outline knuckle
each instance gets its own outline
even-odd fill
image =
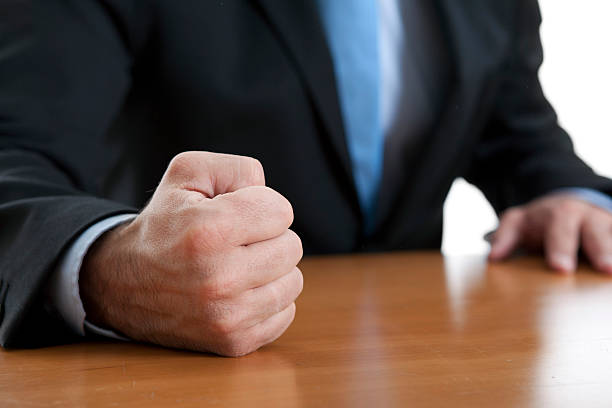
[[[268,198],[267,203],[273,210],[277,217],[285,222],[288,226],[292,224],[294,217],[293,208],[290,202],[282,195],[274,190],[270,188],[266,187],[266,191]]]
[[[235,278],[233,274],[228,271],[223,267],[217,266],[213,268],[209,275],[202,284],[200,292],[204,299],[213,299],[217,300],[222,299],[228,299],[236,295],[239,288],[239,279]]]
[[[239,336],[229,336],[223,340],[220,346],[221,350],[221,354],[230,357],[239,357],[248,354],[256,349],[252,343],[252,342]]]
[[[564,206],[558,205],[559,206],[555,206],[550,209],[550,214],[552,218],[552,219],[556,220],[565,218],[567,214],[566,210],[565,210]]]
[[[276,240],[275,244],[264,249],[263,255],[266,260],[266,264],[270,265],[291,267],[298,264],[303,255],[302,242],[298,235],[294,232],[287,229],[280,239]]]
[[[201,222],[187,230],[185,237],[188,246],[192,254],[204,253],[205,254],[213,253],[223,249],[230,245],[229,238],[234,227],[232,217],[227,215],[229,209],[225,208],[221,210],[216,210],[204,216]]]
[[[272,285],[268,294],[269,300],[273,306],[274,310],[278,312],[283,310],[291,304],[299,296],[303,289],[303,276],[299,268],[295,267],[285,278],[279,280],[277,285]]]
[[[259,160],[255,158],[251,157],[242,156],[242,162],[246,168],[250,179],[256,184],[263,185],[265,184],[265,178],[263,166]]]
[[[225,195],[220,206],[222,215],[225,219],[233,220],[237,219],[237,215],[254,212],[256,211],[257,195],[253,191],[254,187],[249,187],[249,190],[242,190],[241,193],[230,193]]]
[[[513,221],[517,220],[522,217],[523,213],[522,209],[515,207],[513,207],[508,209],[504,212],[502,216],[502,220],[509,221]]]
[[[299,262],[303,256],[303,248],[301,239],[297,233],[292,230],[288,230],[288,249],[286,252],[289,254],[295,254],[295,265]]]
[[[236,313],[229,306],[216,302],[207,306],[207,311],[209,323],[208,326],[209,331],[218,339],[222,341],[232,337],[234,332],[238,331],[239,325],[239,319],[237,319]]]
[[[304,281],[303,274],[300,269],[296,267],[295,269],[296,279],[296,293],[297,291],[296,298],[300,295],[303,290],[304,285]]]
[[[215,330],[218,335],[222,338],[232,338],[232,334],[236,329],[236,325],[233,320],[234,319],[228,318],[223,318],[225,319],[218,320],[215,325]]]
[[[217,248],[223,248],[231,245],[230,238],[233,234],[235,228],[236,228],[233,208],[224,206],[221,210],[215,212],[212,217],[208,217],[206,224],[206,231],[210,236]]]
[[[285,197],[281,196],[282,198],[279,208],[279,213],[281,218],[285,221],[288,226],[292,224],[294,219],[294,215],[293,208],[291,204]]]
[[[179,178],[181,179],[193,173],[194,165],[194,158],[195,152],[182,152],[173,157],[167,168],[167,173],[168,177],[172,179]]]
[[[275,219],[279,219],[288,227],[293,221],[294,214],[292,205],[284,196],[271,188],[266,186],[256,186],[250,188],[248,195],[243,201],[235,204],[239,206],[240,211],[247,211],[260,217],[266,216],[268,217],[270,213],[274,214]]]
[[[189,228],[184,234],[183,243],[184,252],[187,258],[197,262],[201,261],[201,257],[209,254],[219,249],[223,246],[223,238],[218,229],[213,222],[207,222],[203,224]]]
[[[555,209],[559,216],[565,216],[572,215],[581,211],[582,207],[582,203],[580,201],[573,199],[565,199],[561,201],[558,204]]]
[[[572,206],[571,204],[562,203],[557,206],[553,207],[550,211],[550,216],[553,222],[557,224],[566,224],[570,221],[577,216],[575,210],[571,210]]]
[[[208,245],[208,241],[209,237],[202,228],[196,227],[192,227],[185,231],[181,244],[182,251],[187,259],[193,261],[199,261],[202,254]]]
[[[295,317],[297,307],[295,302],[293,302],[288,306],[287,315],[287,320],[289,326],[293,321]]]
[[[273,307],[277,311],[282,310],[285,302],[285,297],[287,297],[283,295],[287,292],[286,284],[279,283],[278,285],[271,285],[268,292],[269,300]]]

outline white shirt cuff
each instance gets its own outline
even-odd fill
[[[79,273],[84,258],[91,245],[105,232],[119,225],[135,218],[137,214],[122,214],[107,218],[91,226],[76,239],[61,258],[57,268],[50,278],[48,289],[50,304],[59,314],[73,331],[83,336],[85,335],[85,328],[94,333],[104,336],[124,340],[128,340],[110,330],[100,328],[85,320],[86,315],[79,291]]]

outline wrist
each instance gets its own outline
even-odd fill
[[[122,273],[123,269],[129,264],[130,222],[118,226],[104,233],[92,244],[84,258],[79,275],[79,290],[87,321],[100,327],[116,329],[115,325],[117,313],[115,309],[119,306],[119,302],[114,297],[115,292],[114,287]]]

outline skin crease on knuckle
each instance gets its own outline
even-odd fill
[[[243,356],[252,352],[261,346],[256,344],[254,340],[244,335],[232,335],[225,337],[219,346],[218,354],[229,357],[238,357]]]
[[[295,303],[291,303],[289,306],[260,323],[243,330],[237,331],[225,337],[220,349],[219,354],[231,357],[239,357],[250,353],[280,337],[289,326],[293,320],[295,315]]]
[[[303,287],[303,278],[298,268],[294,267],[291,272],[272,282],[267,285],[248,290],[237,300],[245,312],[242,316],[241,321],[244,327],[251,327],[277,314],[294,302],[301,292]]]
[[[249,186],[236,191],[218,196],[213,199],[210,204],[217,207],[219,215],[217,218],[220,234],[225,238],[225,242],[233,246],[244,245],[250,242],[245,242],[246,236],[252,236],[255,231],[265,225],[277,220],[274,210],[274,201],[270,199],[270,193],[271,189],[261,186]]]
[[[209,338],[214,345],[210,351],[212,351],[222,355],[235,357],[247,354],[257,349],[261,345],[256,345],[257,339],[253,330],[244,323],[249,321],[244,315],[248,311],[244,308],[237,304],[231,305],[227,303],[218,302],[208,307],[209,311],[207,320],[204,331],[203,336]]]
[[[233,209],[227,206],[215,205],[207,205],[193,211],[197,215],[188,217],[186,224],[190,225],[185,233],[184,237],[187,254],[194,257],[203,256],[209,256],[229,248],[233,244],[230,240],[235,228],[235,217],[233,214]]]
[[[259,161],[253,158],[243,156],[224,154],[216,154],[208,153],[209,157],[202,161],[201,167],[207,168],[206,175],[207,173],[211,194],[207,197],[212,198],[218,195],[249,186],[256,185],[265,185],[265,180],[263,172],[263,167]],[[219,174],[220,170],[224,174]]]
[[[212,272],[204,288],[203,297],[212,303],[208,309],[214,312],[209,314],[209,319],[211,330],[220,345],[219,352],[224,355],[236,356],[245,354],[254,350],[254,346],[245,343],[242,339],[236,340],[234,332],[239,330],[241,323],[247,320],[247,309],[257,309],[256,305],[251,308],[240,307],[240,303],[231,305],[239,295],[240,267],[244,267],[245,260],[235,261],[236,257],[242,259],[238,251],[239,247],[225,251],[224,256],[219,256],[216,261],[217,269]],[[232,266],[232,267],[223,267],[219,265]],[[229,262],[231,258],[235,262]]]
[[[262,288],[256,290],[257,293],[265,295],[263,299],[268,306],[268,314],[276,313],[284,309],[286,300],[286,295],[288,292],[288,286],[285,281],[287,280],[282,277]]]
[[[173,347],[183,348],[226,355],[229,349],[236,348],[234,344],[240,338],[240,334],[243,328],[241,315],[246,311],[230,301],[205,301],[200,298],[194,305],[183,313],[166,322],[164,329],[151,334],[164,340],[155,342]]]
[[[251,336],[258,339],[260,346],[274,341],[284,333],[294,320],[296,311],[296,307],[295,303],[291,303],[288,307],[268,319],[260,325],[252,328],[249,330],[256,330],[257,335]]]
[[[242,303],[249,313],[244,316],[248,326],[252,326],[276,314],[287,307],[294,299],[288,277],[290,273],[272,282],[257,288],[251,289],[244,294]]]
[[[303,277],[299,268],[294,267],[290,273],[280,278],[276,281],[270,284],[270,297],[272,300],[272,304],[276,312],[283,310],[292,303],[294,302],[301,292],[303,288]]]
[[[253,197],[254,209],[262,214],[267,216],[270,212],[275,215],[273,216],[288,227],[293,222],[293,208],[287,199],[279,193],[268,187],[263,186],[259,187],[253,187],[254,196]]]
[[[214,197],[212,203],[227,212],[227,216],[220,217],[218,221],[223,222],[227,221],[224,229],[227,233],[226,238],[231,245],[247,245],[252,242],[245,242],[245,236],[260,236],[259,240],[271,239],[280,235],[289,227],[293,220],[293,209],[287,200],[277,192],[265,186],[251,186],[225,195]],[[261,229],[260,233],[255,233],[256,229]]]
[[[252,261],[250,269],[255,270],[259,267],[274,268],[285,268],[287,273],[299,263],[303,253],[301,241],[295,232],[291,230],[286,230],[280,237],[270,240],[268,245],[261,246],[261,249],[255,249],[255,253],[251,257]],[[250,246],[246,248],[249,252],[249,247],[252,248],[255,246]]]
[[[271,216],[276,221],[286,225],[286,229],[290,226],[293,220],[293,209],[289,201],[281,194],[267,186],[252,186],[245,189],[236,201],[239,209],[256,219],[269,220]]]
[[[232,306],[229,302],[216,302],[208,307],[209,311],[209,320],[211,324],[211,332],[215,334],[218,346],[216,349],[218,353],[229,356],[240,356],[255,350],[262,344],[256,346],[248,339],[240,338],[236,333],[240,332],[245,322],[251,321],[246,310],[261,313],[261,305],[256,304],[263,301],[273,305],[267,314],[277,313],[285,308],[295,300],[303,288],[303,278],[300,270],[295,266],[290,273],[283,279],[270,286],[265,298],[246,307],[234,296]],[[301,242],[294,232],[286,232],[287,247],[295,247],[295,251],[301,258]],[[212,292],[218,296],[220,291],[214,288]],[[227,272],[221,276],[228,276]],[[274,338],[281,334],[277,333]],[[222,285],[217,281],[217,285]],[[234,285],[229,282],[229,286]],[[264,314],[263,318],[268,317]]]
[[[239,295],[241,291],[241,279],[240,270],[234,267],[234,263],[227,260],[232,257],[233,251],[229,250],[214,254],[201,256],[198,261],[193,262],[186,267],[192,270],[186,275],[190,276],[189,282],[194,289],[198,298],[208,302],[223,301],[231,299]]]
[[[242,313],[241,309],[224,302],[215,302],[215,306],[208,306],[212,313],[209,313],[208,325],[210,330],[215,336],[218,339],[222,341],[232,338],[233,334],[240,329],[242,319],[240,315]]]

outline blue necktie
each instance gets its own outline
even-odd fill
[[[384,142],[380,122],[380,73],[378,39],[378,0],[318,0],[320,11],[334,65],[336,80],[353,173],[365,222],[366,233],[370,231],[373,219],[382,171]]]

